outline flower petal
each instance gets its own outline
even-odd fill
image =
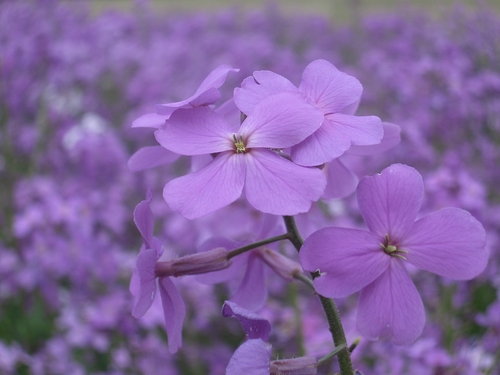
[[[340,157],[331,161],[326,167],[327,185],[322,198],[326,199],[343,198],[353,193],[356,189],[359,179],[354,173],[343,164]]]
[[[376,340],[381,336],[389,334],[395,345],[407,345],[413,343],[422,333],[425,323],[425,312],[421,297],[409,276],[401,260],[392,258],[390,265],[383,274],[372,283],[363,289],[360,295],[357,317],[358,328],[365,337],[371,340]]]
[[[400,143],[401,138],[400,134],[401,128],[397,125],[391,123],[383,122],[382,123],[384,134],[380,144],[357,146],[352,146],[347,152],[350,154],[364,156],[369,156],[375,154],[384,152],[391,149]]]
[[[162,128],[155,131],[155,137],[159,144],[165,148],[175,153],[182,155],[200,155],[232,150],[234,146],[232,140],[232,136],[233,132],[231,126],[219,115],[209,108],[203,107],[198,108],[176,110]]]
[[[355,78],[345,73],[341,72],[333,65],[325,60],[315,60],[308,65],[303,72],[302,79],[299,89],[320,106],[323,110],[325,114],[338,112],[347,106],[359,100],[363,90],[360,82]]]
[[[267,97],[282,92],[286,92],[290,91],[294,92],[298,92],[298,88],[287,79],[280,75],[270,71],[262,70],[264,71],[255,71],[251,77],[247,77],[242,83],[240,88],[235,88],[234,93],[234,99],[237,106],[241,111],[247,115],[250,115],[253,111],[257,104]]]
[[[225,375],[270,375],[270,367],[271,345],[259,339],[254,339],[252,340],[248,340],[239,347],[232,356],[226,369]]]
[[[330,125],[334,130],[338,136],[341,134],[349,139],[352,145],[370,145],[379,144],[383,137],[384,131],[381,120],[375,116],[353,116],[340,113],[337,113],[324,116],[328,119]]]
[[[161,146],[148,146],[140,149],[131,156],[127,164],[130,171],[135,172],[173,162],[178,159],[179,155],[168,150]]]
[[[154,221],[154,217],[150,207],[150,205],[152,198],[152,194],[150,190],[148,190],[146,199],[137,204],[134,210],[133,215],[133,219],[136,226],[144,240],[146,248],[153,248]]]
[[[414,168],[401,164],[393,164],[383,170],[380,174],[364,177],[360,182],[357,189],[357,195],[358,205],[362,215],[370,231],[379,234],[382,238],[387,234],[392,242],[397,242],[402,240],[405,234],[413,224],[416,218],[422,202],[424,191],[424,187],[421,175]]]
[[[162,303],[165,321],[166,330],[168,338],[168,349],[170,353],[175,353],[182,345],[182,330],[183,324],[186,314],[186,310],[184,302],[177,289],[169,277],[164,277],[159,279],[159,287]]]
[[[463,280],[470,279],[476,276],[485,269],[488,259],[488,252],[485,246],[485,231],[481,224],[467,211],[457,208],[445,208],[421,218],[415,222],[407,236],[398,246],[409,252],[405,256],[408,262],[421,269],[449,278]]]
[[[357,292],[380,276],[389,265],[390,257],[380,248],[378,237],[371,232],[355,229],[328,227],[316,231],[305,240],[300,252],[300,258],[303,268],[311,272],[319,271],[321,276],[314,279],[315,290],[321,295],[332,298],[341,298]]]
[[[268,294],[265,284],[265,280],[264,269],[262,260],[259,257],[252,253],[248,258],[248,260],[245,274],[235,294],[232,296],[231,300],[247,310],[256,311],[263,307],[267,299]]]
[[[165,187],[163,191],[163,197],[172,209],[189,219],[194,219],[215,211],[235,201],[241,194],[245,180],[245,158],[240,154],[233,154],[233,152],[225,152],[218,155],[213,161],[203,168],[197,171],[170,181]]]
[[[318,200],[324,190],[326,183],[325,175],[318,168],[308,168],[299,166],[279,156],[272,151],[255,149],[245,155],[247,162],[247,173],[245,185],[245,192],[247,199],[252,206],[260,211],[277,215],[294,215],[298,213],[308,211],[312,202]]]
[[[185,108],[203,106],[209,105],[215,103],[221,96],[219,89],[225,81],[228,73],[232,71],[236,72],[240,69],[235,69],[227,65],[221,65],[215,69],[207,76],[193,95],[186,99],[181,101],[158,105],[156,110],[162,113],[166,110],[167,111],[171,108]]]
[[[271,326],[268,320],[263,318],[249,310],[246,309],[231,301],[225,301],[222,310],[222,316],[227,317],[234,316],[239,320],[249,339],[261,339],[267,342],[271,331]]]
[[[292,146],[302,141],[320,127],[323,120],[323,115],[319,108],[312,105],[299,93],[286,92],[273,95],[268,97],[258,104],[252,113],[241,125],[239,133],[246,141],[247,148],[284,148]]]
[[[303,141],[292,147],[291,152],[292,160],[299,165],[308,166],[317,166],[329,162],[342,155],[351,145],[351,140],[348,134],[337,131],[336,127],[331,124],[329,120],[325,118],[321,127]]]
[[[171,113],[167,114],[150,113],[143,115],[132,122],[132,127],[147,127],[154,128],[158,129],[159,128],[163,125],[170,115]]]
[[[156,290],[155,269],[157,258],[156,250],[152,249],[146,249],[148,250],[141,251],[138,256],[136,262],[136,270],[139,281],[139,293],[136,298],[132,312],[132,315],[136,318],[143,316],[150,307],[153,302]]]

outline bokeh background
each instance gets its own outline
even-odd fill
[[[470,210],[486,227],[491,261],[484,273],[472,281],[458,282],[411,270],[426,307],[428,321],[423,336],[412,346],[398,347],[386,341],[370,342],[363,339],[352,355],[356,366],[365,374],[465,375],[500,374],[500,245],[500,29],[499,2],[463,2],[329,1],[236,2],[84,1],[35,0],[31,1],[0,1],[0,374],[223,374],[229,358],[245,337],[236,323],[220,317],[220,305],[232,292],[225,285],[205,286],[188,277],[176,280],[188,307],[183,349],[173,356],[168,352],[161,308],[157,304],[139,321],[130,315],[133,300],[127,286],[142,241],[132,221],[133,209],[150,187],[154,193],[153,210],[157,219],[156,232],[171,257],[193,253],[208,235],[240,236],[250,225],[234,229],[234,208],[190,222],[171,212],[161,198],[162,186],[187,165],[182,157],[176,164],[135,173],[127,169],[128,158],[142,146],[156,144],[151,130],[130,128],[132,120],[154,110],[154,105],[189,97],[212,69],[226,63],[241,70],[229,76],[222,90],[224,99],[254,70],[270,69],[298,84],[304,67],[314,59],[323,58],[360,80],[365,88],[358,114],[373,114],[401,126],[402,142],[395,149],[375,157],[345,159],[359,176],[376,173],[395,161],[415,166],[424,177],[426,192],[424,213],[451,205]],[[269,300],[261,312],[273,325],[272,339],[275,356],[325,355],[332,347],[321,308],[305,288],[269,275]],[[361,226],[353,195],[341,200],[323,201],[297,220],[304,236],[324,225]],[[359,336],[355,326],[356,296],[338,301],[349,341]],[[335,365],[322,368],[320,374],[334,374]]]

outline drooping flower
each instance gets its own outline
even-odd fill
[[[320,169],[301,167],[281,156],[277,150],[289,147],[300,142],[312,133],[321,125],[322,117],[321,111],[309,104],[295,93],[280,93],[269,97],[259,103],[252,114],[246,118],[237,130],[216,113],[208,108],[179,109],[167,120],[165,126],[155,132],[156,139],[166,149],[182,155],[216,155],[210,163],[197,171],[170,181],[164,188],[163,196],[171,208],[189,219],[198,218],[234,202],[244,190],[247,199],[252,206],[260,211],[277,215],[292,215],[308,210],[312,202],[320,198],[327,181]]]
[[[145,127],[157,129],[163,126],[165,122],[177,108],[192,108],[211,105],[220,99],[221,95],[219,89],[224,83],[229,72],[238,72],[240,69],[235,69],[227,65],[221,65],[212,71],[203,81],[193,95],[186,99],[181,101],[156,105],[156,113],[149,113],[144,115],[133,121],[132,127]],[[171,152],[160,146],[149,146],[140,149],[130,157],[128,164],[130,170],[135,171],[150,168],[175,161],[179,155]]]
[[[184,302],[170,276],[174,277],[209,272],[229,267],[230,263],[226,258],[227,250],[220,248],[202,253],[190,255],[169,261],[158,261],[163,252],[161,241],[153,236],[154,226],[154,217],[149,205],[153,195],[148,190],[147,199],[139,203],[134,210],[134,221],[143,238],[144,243],[137,258],[130,285],[130,289],[135,298],[132,315],[137,318],[143,316],[153,303],[156,291],[156,278],[158,282],[161,297],[170,352],[174,353],[182,346],[182,327],[186,312]]]
[[[301,84],[298,88],[282,76],[270,71],[257,71],[243,81],[241,88],[235,89],[235,102],[242,112],[248,115],[252,114],[259,103],[268,96],[282,92],[292,92],[299,93],[306,100],[314,103],[323,113],[322,125],[312,134],[304,140],[291,148],[291,159],[298,164],[306,166],[317,166],[333,160],[341,155],[353,145],[371,145],[380,143],[383,136],[383,130],[380,119],[375,116],[353,116],[361,98],[362,86],[357,79],[342,72],[326,60],[315,60],[308,65],[303,72]]]
[[[384,335],[390,335],[395,344],[403,345],[413,342],[422,332],[425,322],[425,312],[421,298],[404,265],[404,260],[419,268],[453,279],[464,280],[473,278],[485,269],[489,253],[485,248],[485,232],[481,224],[468,212],[457,208],[445,208],[416,220],[422,202],[424,190],[422,178],[416,170],[406,165],[395,164],[383,170],[381,174],[363,178],[357,188],[358,205],[369,231],[354,229],[331,227],[321,229],[306,239],[300,253],[300,258],[304,269],[320,274],[314,281],[317,292],[327,297],[341,298],[361,290],[357,316],[358,328],[365,337],[375,340]]]
[[[268,321],[230,301],[225,301],[222,310],[223,317],[229,317],[233,316],[239,320],[246,334],[248,340],[237,349],[230,360],[226,370],[226,375],[238,375],[242,374],[257,375],[284,374],[295,375],[315,375],[317,372],[318,360],[313,357],[302,357],[270,361],[272,350],[271,344],[267,343],[270,333],[271,327]]]

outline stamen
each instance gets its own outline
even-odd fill
[[[233,138],[236,149],[236,153],[244,153],[246,152],[246,148],[241,135],[239,136],[239,140],[238,140],[236,135],[234,134],[233,133]]]

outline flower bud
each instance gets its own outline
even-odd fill
[[[312,357],[301,357],[297,358],[276,360],[270,362],[270,375],[313,375],[317,374],[317,368],[318,362],[316,358]]]
[[[284,278],[288,280],[292,280],[294,274],[302,273],[302,269],[301,265],[277,252],[266,248],[260,250],[262,258],[267,265],[271,268],[279,275]]]

